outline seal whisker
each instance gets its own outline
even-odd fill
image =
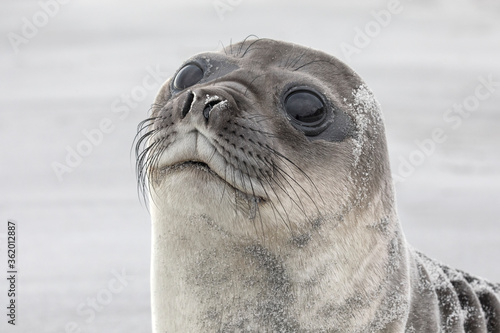
[[[254,121],[256,124],[260,124],[260,122],[264,122],[262,121],[277,119],[277,117],[276,116],[272,116],[257,114],[253,114],[255,115],[248,116],[242,119],[254,120],[252,119],[255,118],[262,118],[262,119]]]
[[[158,173],[158,164],[161,156],[164,151],[168,148],[168,143],[166,146],[164,143],[167,137],[162,137],[149,144],[149,146],[145,147],[137,157],[136,171],[139,182],[139,189],[145,202],[147,202],[146,198],[149,191],[151,187],[151,182],[157,181]],[[158,132],[158,130],[154,130],[152,131]]]
[[[252,180],[250,176],[250,172],[248,168],[248,166],[244,160],[243,162],[241,162],[245,167],[246,171],[246,174],[245,174],[248,180],[249,186],[250,184],[250,189],[252,194],[252,198],[249,200],[257,200],[256,197],[255,191]],[[252,211],[254,207],[253,206],[253,201],[252,203],[252,207],[250,207],[249,217],[251,220],[255,219],[255,215],[253,211]]]
[[[277,177],[273,178],[274,183],[276,183],[281,190],[286,194],[295,206],[299,208],[299,210],[305,215],[303,216],[307,216],[303,201],[302,201],[301,197],[297,192],[290,182],[287,179],[287,177],[291,179],[294,180],[289,175],[280,168],[276,167],[280,171],[278,172],[277,173]],[[292,189],[297,199],[294,199],[287,189],[287,186],[280,180],[280,176]],[[310,198],[313,203],[314,203],[307,191],[301,187],[306,196]],[[283,176],[283,175],[284,174],[288,177]],[[293,182],[297,183],[296,181]]]
[[[154,142],[156,143],[153,143],[149,146],[143,149],[142,150],[137,156],[136,170],[138,175],[138,179],[142,180],[146,170],[145,168],[147,159],[151,157],[148,155],[155,147],[158,143],[159,142]]]
[[[151,183],[156,183],[160,180],[161,172],[159,165],[160,160],[163,154],[167,149],[170,145],[164,143],[162,139],[159,143],[160,148],[156,151],[153,157],[154,158],[148,159],[148,162],[145,167],[147,171],[147,176],[148,180],[150,180],[149,184],[151,188]]]
[[[300,205],[289,195],[287,190],[283,183],[282,184],[280,179],[279,181],[279,176],[281,176],[290,186],[290,184],[282,174],[284,171],[274,163],[265,161],[267,160],[261,160],[261,162],[271,170],[272,170],[275,175],[272,179],[275,184],[289,197],[296,206],[300,206],[300,207],[304,212],[303,206],[301,201]],[[262,178],[268,180],[268,176],[261,174]],[[294,191],[296,195],[299,200],[300,201],[300,196]],[[258,161],[256,160],[254,156],[252,156],[252,157],[258,165]],[[289,177],[291,176],[286,175]]]
[[[225,48],[224,44],[222,40],[219,40],[220,45],[221,43],[222,50],[227,57],[228,54],[226,50],[226,46]]]
[[[152,144],[141,152],[137,159],[136,170],[139,183],[139,189],[144,199],[146,199],[148,190],[151,186],[147,179],[150,174],[150,170],[149,170],[152,157],[150,153],[156,149],[156,147],[162,142],[158,141]],[[146,184],[149,187],[146,191]]]
[[[150,124],[158,120],[158,119],[165,118],[160,116],[154,116],[156,117],[151,117],[144,120],[138,123],[137,128],[138,135],[144,128],[151,126],[150,125]]]
[[[222,87],[227,90],[234,92],[239,95],[245,95],[245,91],[241,91],[239,90],[233,85],[228,84],[228,83],[232,82],[228,80],[224,80],[223,78],[220,78],[216,80],[215,79],[212,85],[214,86],[221,87]],[[221,83],[226,83],[223,85],[219,83]]]
[[[276,211],[280,216],[281,219],[291,231],[290,225],[285,221],[290,220],[288,216],[287,211],[282,202],[272,183],[267,179],[267,175],[263,175],[270,188],[275,194],[280,205],[283,209],[282,210],[287,216],[283,217],[277,209]],[[233,177],[232,182],[233,184],[237,183],[236,177],[235,170],[239,170],[241,177],[241,182],[244,192],[247,192],[244,180],[245,175],[242,171],[241,167],[236,168],[232,168],[233,173]],[[303,207],[300,197],[297,193],[300,203],[297,203],[286,191],[282,185],[276,184],[298,207]],[[252,188],[252,192],[255,198],[255,191],[253,187],[253,182],[249,175],[249,171],[247,167],[247,172],[246,176]],[[272,169],[275,167],[263,161],[262,162]],[[252,158],[258,165],[259,163],[252,154]],[[275,172],[282,172],[277,168],[275,168]],[[269,196],[264,186],[263,188],[267,196]],[[221,147],[219,144],[214,147]],[[222,151],[218,153],[224,155]],[[225,175],[224,178],[227,179],[227,175]],[[239,161],[238,159],[238,163],[240,163]],[[261,184],[263,187],[262,183]]]
[[[272,191],[278,203],[281,207],[286,219],[283,217],[281,213],[277,210],[276,211],[281,219],[282,221],[290,232],[292,232],[292,229],[290,223],[289,225],[290,218],[288,214],[288,212],[280,197],[274,188],[271,182],[266,178],[265,179],[269,181],[268,182],[269,187]],[[272,200],[270,200],[271,203],[274,207],[274,204]]]
[[[146,166],[146,167],[148,171],[145,178],[148,182],[148,185],[146,194],[151,194],[151,188],[156,194],[156,190],[160,188],[153,185],[156,184],[161,180],[161,172],[158,168],[158,163],[159,158],[155,158],[157,159],[153,159],[149,166]],[[166,145],[161,147],[158,151],[158,155],[156,156],[159,156],[164,153],[168,147],[168,145]],[[156,206],[157,204],[155,201],[153,196],[153,202]]]
[[[246,37],[240,45],[240,48],[237,55],[241,54],[242,49],[244,45],[248,40],[251,37],[255,37],[256,39],[256,40],[250,43],[247,47],[243,54],[239,57],[242,58],[243,58],[254,44],[262,40],[258,36],[254,35],[250,35]]]
[[[265,231],[264,224],[260,208],[259,203],[260,202],[255,202],[256,209],[256,213],[258,216],[259,223],[262,231],[262,241],[265,245],[266,240],[266,236]],[[259,179],[260,187],[261,185],[263,189],[264,188],[262,182]],[[264,190],[264,192],[267,197],[267,193],[265,189]],[[258,236],[258,232],[256,230],[256,236]],[[254,200],[256,200],[255,198]]]
[[[143,150],[143,143],[147,140],[152,136],[153,136],[160,131],[156,130],[158,129],[154,129],[142,134],[140,138],[136,139],[135,153],[136,157],[137,158],[142,148]]]
[[[306,53],[305,51],[298,56],[296,56],[292,53],[287,54],[286,60],[285,60],[283,65],[280,66],[281,68],[286,69],[294,67],[303,57]]]
[[[272,152],[281,159],[289,163],[285,163],[285,164],[289,164],[295,167],[295,169],[299,171],[310,183],[314,188],[321,199],[322,200],[323,200],[321,194],[312,179],[308,176],[306,172],[305,172],[298,166],[292,161],[288,158],[274,149],[270,147],[264,147],[264,148],[269,150]],[[295,181],[293,177],[289,176],[289,178],[293,180],[296,184],[304,190],[302,187],[302,185]]]
[[[267,175],[260,174],[264,177],[258,177],[256,178],[259,182],[267,198],[270,198],[269,194],[266,189],[266,186],[262,183],[262,179],[264,179],[267,183],[269,185],[269,189],[273,192],[277,200],[286,216],[286,220],[276,207],[273,201],[274,200],[269,200],[265,202],[268,202],[273,208],[273,212],[275,215],[275,220],[276,218],[276,213],[278,214],[280,218],[291,232],[291,226],[287,223],[287,219],[289,221],[290,220],[285,207],[281,201],[278,194],[273,187],[272,183],[271,183],[270,179],[268,179]],[[258,164],[257,160],[252,155],[252,157],[257,164]],[[258,174],[257,171],[256,174]],[[250,182],[251,184],[251,179]]]
[[[247,84],[247,87],[243,95],[246,96],[247,96],[247,92],[248,92],[251,86],[253,86],[254,81],[260,78],[261,77],[263,77],[267,74],[260,74],[262,75],[258,75],[253,79],[252,80],[248,86]]]
[[[291,65],[290,63],[290,68],[292,68],[296,66],[302,59],[306,54],[305,50],[300,56],[296,58],[294,62]]]
[[[268,201],[267,201],[272,209],[272,210],[274,217],[275,222],[277,219],[276,214],[277,212],[273,202],[270,200]],[[258,179],[258,181],[260,185],[263,189],[264,193],[265,193],[266,197],[270,197],[267,191],[266,187],[263,183],[261,179]],[[263,222],[261,219],[261,223],[263,229],[264,227]]]
[[[233,189],[235,203],[234,205],[235,217],[242,213],[238,210],[239,201],[238,200],[238,195],[239,193],[235,185],[231,188]],[[235,166],[231,166],[232,174],[232,183],[236,185],[237,184],[236,175],[236,168],[233,167]],[[228,165],[230,165],[229,162]]]
[[[137,165],[140,166],[144,166],[143,162],[148,156],[148,154],[151,150],[156,148],[157,145],[161,144],[162,140],[157,140],[152,142],[146,147],[138,149],[137,152],[141,152],[137,154],[137,161],[138,161]],[[158,131],[154,130],[152,131],[156,132],[151,134],[154,134]]]
[[[244,129],[250,130],[253,132],[258,133],[270,138],[275,138],[276,136],[275,134],[261,130],[253,128],[249,126],[243,125],[236,122],[236,120],[232,122],[234,123],[233,124],[238,126]],[[235,117],[237,119],[237,118],[244,119],[248,119],[244,117]]]
[[[284,170],[273,163],[272,165],[264,161],[263,161],[269,168],[275,171],[275,177],[272,178],[272,182],[266,177],[261,177],[269,182],[269,186],[273,189],[273,191],[277,197],[277,194],[273,187],[273,183],[276,184],[281,191],[283,193],[287,196],[296,207],[302,212],[303,216],[307,218],[307,215],[304,204],[300,195],[296,191],[289,181],[288,182],[287,177],[293,180],[294,182],[298,184],[294,179],[287,174]],[[288,192],[287,187],[280,179],[280,177],[291,187],[297,199],[294,199],[290,193]],[[319,210],[310,196],[306,190],[302,186],[301,188],[307,197],[309,197],[318,210]],[[283,172],[286,176],[288,177],[283,176]]]
[[[271,190],[274,194],[281,206],[286,215],[287,211],[280,199],[278,194],[274,188],[272,183],[276,180],[271,181],[271,179],[269,179],[267,175],[262,174],[262,179],[257,176],[257,179],[264,190],[264,192],[269,199],[270,197],[266,189],[266,187],[262,182],[263,178]],[[291,229],[289,225],[286,221],[286,220],[291,221],[288,215],[287,214],[285,219],[277,209],[273,201],[274,200],[269,200],[273,209],[274,214],[276,220],[276,213],[278,214],[280,218],[285,224],[288,228],[290,231]]]
[[[226,190],[229,186],[228,182],[226,181],[224,184],[221,195],[220,199],[220,203],[222,203],[223,200],[226,192]],[[227,162],[224,166],[224,180],[227,180],[227,169],[229,166]]]
[[[145,139],[154,134],[155,129],[153,129],[146,133],[143,132],[147,130],[152,126],[152,125],[160,119],[161,119],[165,118],[160,116],[154,116],[156,117],[151,117],[144,120],[140,122],[137,126],[137,132],[134,138],[131,150],[135,147],[135,154],[137,159],[139,152],[143,147],[143,143]]]
[[[137,127],[137,132],[134,138],[134,142],[133,146],[137,147],[136,148],[136,149],[140,147],[140,145],[136,144],[136,140],[142,135],[143,135],[143,132],[149,128],[154,122],[161,118],[162,117],[150,117],[152,118],[148,118],[140,122]]]
[[[320,64],[325,63],[332,66],[337,67],[336,64],[326,60],[315,60],[308,62],[297,67],[292,70],[293,71],[298,71],[302,69],[307,66],[309,66],[315,64]],[[338,73],[338,75],[341,75],[341,73]]]
[[[265,179],[269,186],[269,187],[274,194],[278,203],[281,207],[285,215],[285,217],[279,212],[281,211],[277,209],[276,205],[272,200],[268,201],[273,208],[273,212],[276,220],[276,214],[277,214],[279,218],[284,224],[291,233],[293,231],[292,230],[290,222],[290,217],[289,217],[286,209],[279,196],[273,187],[272,183],[267,179]],[[266,190],[266,195],[268,195]]]
[[[239,172],[239,178],[238,178],[241,185],[240,185],[243,191],[242,192],[246,194],[247,193],[249,193],[245,180],[245,175],[246,175],[241,167],[241,162],[238,158],[237,156],[233,156],[236,162],[236,166],[238,167],[233,167],[233,171],[234,169],[236,174],[236,172]],[[249,211],[250,211],[250,203],[248,199],[249,198],[245,198],[247,202]],[[237,185],[236,181],[235,184]],[[251,179],[250,182],[251,184]]]
[[[250,173],[248,166],[244,161],[243,163],[247,171],[246,175],[251,188],[252,197],[248,199],[250,207],[249,208],[249,218],[253,223],[256,234],[257,236],[258,234],[258,230],[255,221],[255,217],[258,213],[259,211],[258,200],[254,190],[253,183],[249,175]],[[261,223],[263,239],[265,239],[265,230],[264,232],[262,221],[261,222]]]

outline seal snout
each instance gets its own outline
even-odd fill
[[[219,110],[219,111],[228,107],[228,100],[223,98],[216,94],[205,93],[200,91],[187,90],[182,97],[183,101],[180,103],[182,106],[180,112],[180,119],[184,119],[189,113],[195,113],[201,112],[205,121],[207,123],[214,109]],[[200,97],[204,95],[205,99]]]

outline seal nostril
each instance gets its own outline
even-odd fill
[[[206,104],[206,105],[203,111],[203,116],[204,116],[206,120],[208,120],[210,116],[210,113],[215,105],[219,104],[222,101],[216,100],[215,100]]]
[[[190,110],[193,103],[194,99],[195,96],[193,92],[189,90],[187,93],[188,95],[182,109],[181,114],[181,119],[183,119],[187,114]]]
[[[208,105],[206,105],[203,111],[203,115],[208,121],[210,113],[210,112],[212,108],[212,106]]]

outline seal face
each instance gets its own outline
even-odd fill
[[[163,171],[175,169],[180,166],[207,167],[232,187],[255,197],[268,197],[266,183],[275,181],[273,175],[280,172],[278,159],[286,159],[275,147],[277,134],[288,147],[295,141],[306,139],[310,141],[321,140],[339,143],[355,133],[351,120],[341,108],[340,94],[329,94],[332,90],[316,77],[315,73],[309,73],[305,70],[308,66],[313,67],[314,63],[281,63],[281,58],[269,63],[261,56],[272,57],[271,52],[250,52],[250,47],[239,51],[243,57],[215,54],[201,54],[187,61],[163,88],[155,104],[163,107],[154,109],[152,118],[141,124],[154,129],[142,137],[140,143],[147,139],[155,142],[139,156],[139,174],[142,179],[148,170]],[[334,69],[322,75],[352,75],[348,69]],[[191,145],[191,149],[175,149]]]
[[[162,87],[153,106],[151,116],[139,124],[136,149],[138,178],[145,195],[150,197],[152,220],[152,311],[154,332],[427,332],[500,331],[500,287],[438,264],[409,247],[402,234],[396,212],[383,123],[378,103],[364,83],[351,69],[330,55],[289,43],[260,39],[238,43],[218,53],[202,53],[186,61]]]

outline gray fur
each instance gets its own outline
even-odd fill
[[[500,286],[439,264],[413,249],[405,241],[397,215],[383,123],[378,103],[358,75],[337,59],[324,53],[288,43],[259,39],[233,45],[218,53],[205,53],[189,59],[203,68],[204,77],[188,89],[173,89],[172,80],[167,81],[158,94],[150,119],[141,124],[137,148],[139,180],[150,197],[153,227],[152,281],[153,332],[500,332]],[[283,93],[292,86],[311,86],[326,99],[332,114],[333,124],[316,137],[307,137],[291,124],[283,108]]]

